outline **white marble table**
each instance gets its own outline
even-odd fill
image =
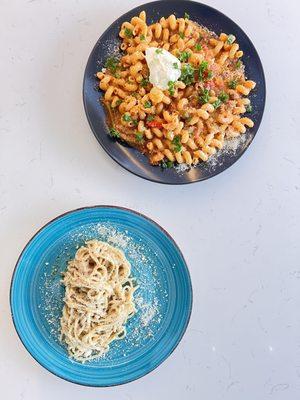
[[[89,52],[103,30],[119,15],[141,2],[137,0],[116,0],[109,2],[101,0],[28,1],[1,0],[0,47],[1,51],[0,178],[1,253],[0,284],[0,374],[1,390],[5,399],[48,400],[55,398],[97,400],[160,399],[291,400],[300,399],[300,266],[299,255],[300,179],[299,60],[299,51],[296,46],[299,38],[299,2],[294,0],[284,3],[278,0],[269,0],[246,2],[211,0],[210,4],[234,19],[247,32],[259,51],[266,73],[268,96],[265,116],[257,137],[247,152],[237,164],[214,179],[189,186],[171,187],[147,182],[130,174],[113,162],[102,150],[91,133],[83,111],[81,92],[83,72]],[[167,361],[152,373],[138,381],[124,386],[106,389],[85,388],[61,380],[40,367],[23,348],[12,326],[8,301],[10,278],[18,255],[27,241],[38,228],[60,213],[77,207],[102,203],[126,206],[147,214],[167,229],[182,249],[189,265],[194,287],[194,309],[188,330],[178,348]]]

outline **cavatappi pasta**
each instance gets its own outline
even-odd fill
[[[251,104],[247,96],[256,85],[255,81],[245,79],[244,68],[241,58],[243,54],[234,36],[223,33],[219,36],[189,19],[188,14],[183,18],[177,18],[173,15],[161,18],[159,22],[147,26],[145,12],[141,12],[139,16],[133,17],[130,22],[123,23],[119,34],[122,40],[120,47],[123,53],[120,59],[112,57],[108,59],[102,71],[97,73],[100,89],[104,90],[104,103],[109,112],[112,136],[117,137],[136,147],[149,157],[150,163],[171,166],[175,163],[194,165],[202,161],[207,161],[217,150],[222,149],[225,141],[245,133],[248,126],[253,127],[253,121],[243,114],[251,112]],[[168,82],[168,90],[162,90],[149,83],[149,70],[145,57],[145,51],[150,47],[167,50],[181,62],[181,74],[179,80]]]

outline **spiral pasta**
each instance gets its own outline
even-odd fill
[[[162,164],[172,166],[174,162],[194,165],[207,160],[218,150],[223,148],[225,141],[245,133],[247,128],[252,128],[254,124],[249,117],[243,117],[242,114],[251,113],[251,104],[247,97],[257,84],[253,81],[246,79],[241,59],[243,52],[237,43],[235,36],[222,33],[218,36],[204,27],[190,20],[186,14],[184,18],[177,18],[173,14],[147,26],[145,11],[122,25],[119,34],[122,40],[120,47],[124,54],[118,59],[112,58],[108,59],[103,70],[98,72],[99,86],[104,92],[104,103],[108,110],[111,122],[111,135],[129,143],[147,155],[152,164]],[[146,61],[146,50],[152,47],[157,48],[156,52],[167,51],[181,62],[181,74],[178,80],[168,82],[168,89],[164,90],[151,84],[149,80],[149,68]],[[174,63],[174,69],[179,67]]]

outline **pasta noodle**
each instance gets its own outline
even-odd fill
[[[109,349],[110,343],[114,340],[121,339],[126,336],[125,324],[136,312],[134,303],[133,294],[135,290],[133,280],[130,276],[131,266],[121,251],[106,243],[95,240],[90,240],[76,252],[75,258],[68,263],[68,267],[63,279],[65,290],[64,305],[61,320],[61,340],[66,343],[70,357],[80,362],[102,357]]]
[[[243,64],[240,59],[243,55],[234,35],[222,33],[218,35],[190,20],[188,16],[177,18],[173,15],[161,18],[159,22],[147,25],[145,11],[122,25],[119,35],[122,40],[120,47],[124,54],[119,58],[110,58],[106,61],[105,68],[97,74],[100,89],[104,91],[104,103],[108,110],[111,124],[111,135],[120,139],[139,149],[142,153],[146,154],[152,164],[168,163],[171,167],[174,162],[192,165],[207,161],[217,150],[222,149],[225,141],[245,133],[247,128],[253,128],[253,121],[248,117],[242,117],[246,113],[251,113],[251,105],[247,95],[256,87],[256,82],[246,79]],[[181,62],[180,76],[178,80],[168,82],[168,89],[163,89],[152,85],[149,68],[146,59],[147,55],[146,50],[155,46],[157,54],[166,50]],[[178,64],[174,63],[174,69],[178,68]]]

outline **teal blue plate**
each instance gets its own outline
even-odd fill
[[[59,216],[39,230],[26,246],[18,259],[12,279],[10,298],[13,321],[17,332],[22,342],[31,355],[44,367],[55,375],[72,382],[90,386],[110,386],[130,382],[150,372],[163,362],[177,346],[187,328],[192,306],[192,289],[189,273],[184,259],[178,247],[170,236],[158,225],[148,218],[131,210],[109,206],[97,206],[75,210]],[[87,240],[94,238],[105,241],[123,250],[132,266],[132,274],[137,280],[139,287],[135,293],[137,312],[127,323],[127,335],[125,339],[113,342],[106,356],[98,360],[81,364],[69,358],[65,346],[59,341],[59,321],[63,305],[64,289],[60,282],[62,272],[66,269],[67,261],[74,257],[77,248]]]

